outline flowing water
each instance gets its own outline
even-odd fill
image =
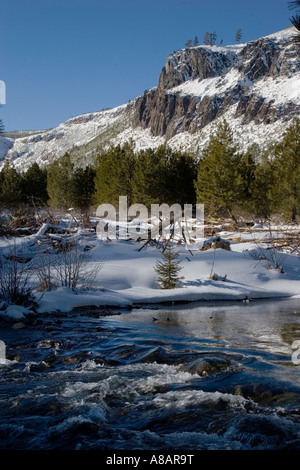
[[[300,339],[300,301],[296,299],[271,301],[188,304],[105,312],[95,309],[76,310],[68,314],[53,314],[35,318],[22,329],[16,329],[2,322],[0,330],[0,339],[6,343],[6,362],[0,366],[0,449],[64,449],[125,450],[132,449],[217,450],[300,449],[300,368],[297,351],[292,349],[293,342]]]

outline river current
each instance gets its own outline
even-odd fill
[[[5,323],[0,324],[0,339],[6,344],[6,362],[0,365],[0,449],[18,450],[128,450],[132,449],[159,450],[300,450],[300,367],[297,363],[297,352],[291,347],[300,338],[300,301],[296,299],[287,300],[243,302],[207,302],[106,311],[93,308],[33,317],[22,330]]]

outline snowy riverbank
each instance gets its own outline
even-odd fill
[[[281,261],[282,270],[274,268],[274,249],[263,242],[259,243],[253,239],[253,235],[239,234],[238,238],[231,234],[222,233],[221,235],[230,240],[230,250],[212,248],[205,251],[201,251],[204,240],[200,240],[195,243],[193,251],[189,251],[184,244],[174,244],[174,249],[178,251],[181,266],[179,286],[175,289],[162,290],[157,281],[157,274],[154,269],[156,262],[162,258],[162,252],[154,245],[147,244],[142,250],[143,242],[118,240],[107,242],[98,239],[96,235],[81,231],[68,237],[68,241],[75,240],[82,253],[87,252],[84,271],[95,272],[93,281],[88,287],[84,281],[84,275],[75,290],[57,285],[54,289],[41,291],[38,287],[38,270],[34,271],[35,259],[41,256],[41,239],[45,234],[45,230],[41,230],[38,235],[17,238],[14,242],[15,251],[22,251],[23,255],[32,261],[27,262],[35,274],[31,278],[31,288],[37,304],[36,311],[40,313],[57,311],[66,312],[78,307],[94,306],[99,307],[130,307],[143,304],[151,304],[167,302],[184,302],[218,300],[234,300],[261,299],[300,296],[300,264],[298,255],[287,252],[276,252],[277,260]],[[0,312],[2,317],[9,316],[20,320],[27,310],[22,307],[15,309],[11,306],[7,308],[3,306]],[[0,247],[2,255],[9,252],[8,242],[3,242]],[[50,269],[54,269],[52,263],[56,256],[54,248],[49,259]]]
[[[231,244],[231,252],[222,249],[202,251],[193,251],[193,255],[182,246],[176,248],[179,252],[182,269],[180,273],[183,278],[176,289],[166,290],[161,289],[157,283],[154,267],[157,259],[161,258],[160,252],[154,247],[148,247],[145,251],[137,252],[137,242],[117,242],[107,243],[100,242],[93,250],[91,263],[101,263],[102,267],[100,271],[93,290],[75,293],[65,288],[36,295],[39,304],[38,311],[42,312],[58,310],[66,311],[78,306],[117,306],[124,307],[137,304],[149,304],[167,302],[210,300],[235,300],[273,298],[300,295],[300,263],[297,256],[287,254],[284,261],[284,273],[271,269],[266,260],[257,260],[253,252],[243,250],[247,247],[243,244]],[[209,279],[213,262],[215,273],[219,276],[220,280]]]

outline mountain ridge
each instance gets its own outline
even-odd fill
[[[231,127],[237,141],[245,149],[254,142],[261,146],[266,145],[274,138],[279,139],[293,118],[300,116],[300,64],[298,52],[292,40],[294,28],[290,28],[241,44],[222,46],[199,46],[181,49],[167,56],[166,63],[161,72],[157,86],[145,91],[142,95],[126,104],[111,109],[88,113],[74,117],[47,131],[38,131],[24,137],[12,138],[5,136],[0,137],[0,167],[6,157],[19,169],[25,170],[35,161],[44,167],[68,151],[80,167],[92,162],[97,152],[110,145],[122,144],[126,141],[133,140],[138,150],[150,147],[156,148],[165,142],[173,148],[183,148],[198,154],[206,143],[215,125],[222,119],[226,119]]]
[[[138,99],[135,116],[135,124],[146,128],[150,127],[153,135],[165,135],[168,140],[180,132],[186,131],[193,133],[205,126],[228,111],[230,107],[238,103],[234,118],[243,117],[243,125],[252,121],[256,124],[263,122],[267,124],[283,116],[288,119],[300,113],[300,102],[283,110],[281,106],[274,106],[274,98],[263,92],[260,80],[284,78],[286,82],[291,77],[300,72],[300,67],[295,47],[291,41],[291,32],[289,28],[278,34],[271,35],[237,46],[200,46],[182,49],[167,57],[166,64],[161,73],[158,86],[155,90],[147,91]],[[290,102],[287,96],[285,101]],[[300,86],[298,76],[297,81]]]

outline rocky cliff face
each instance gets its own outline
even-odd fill
[[[154,136],[164,136],[169,139],[182,132],[194,133],[231,110],[231,118],[241,118],[241,124],[268,124],[280,119],[288,120],[300,113],[300,100],[294,86],[300,86],[300,68],[299,53],[292,41],[293,27],[282,32],[241,45],[224,47],[212,46],[200,46],[178,51],[167,57],[166,64],[161,73],[157,88],[145,92],[137,101],[134,118],[134,125],[149,128]],[[284,87],[286,97],[282,92]]]

